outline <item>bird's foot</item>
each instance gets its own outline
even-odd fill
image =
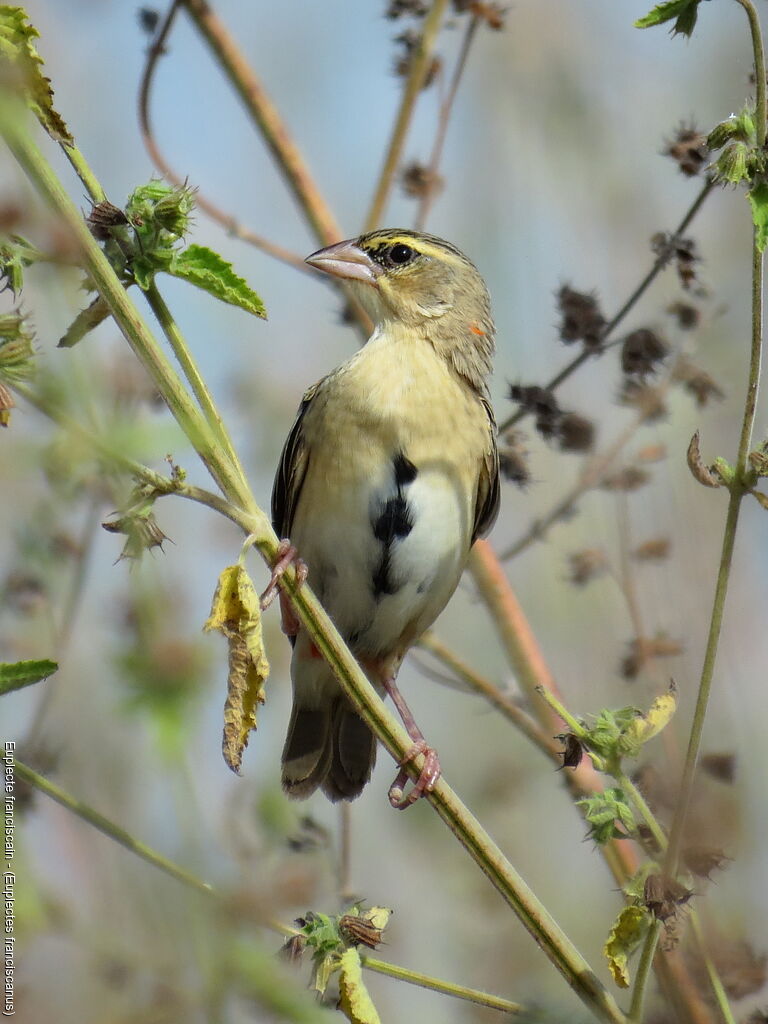
[[[271,605],[279,591],[281,580],[287,569],[293,564],[295,567],[298,587],[306,581],[308,574],[307,564],[299,557],[297,549],[286,539],[282,539],[278,545],[277,558],[272,570],[270,581],[260,598],[261,609],[265,610]],[[298,630],[298,621],[295,616],[287,601],[281,600],[281,607],[283,631],[290,635],[295,635]]]
[[[425,794],[431,792],[441,775],[441,767],[436,750],[428,746],[423,738],[413,744],[399,764],[401,770],[392,784],[388,792],[389,801],[393,808],[402,810],[410,806]],[[424,763],[418,778],[409,792],[405,794],[405,786],[409,777],[406,768],[420,754],[424,754]]]

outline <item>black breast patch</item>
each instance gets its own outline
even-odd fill
[[[371,523],[374,538],[381,543],[380,555],[376,562],[372,582],[373,595],[377,600],[384,595],[396,593],[400,585],[391,576],[391,555],[394,544],[409,535],[413,527],[412,510],[409,505],[407,495],[407,487],[416,477],[418,473],[416,466],[401,452],[397,454],[393,460],[393,470],[395,493],[376,503],[372,510]]]

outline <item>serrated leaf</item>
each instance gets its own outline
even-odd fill
[[[58,142],[73,143],[73,139],[65,123],[53,106],[53,92],[49,79],[42,74],[43,61],[33,45],[33,40],[40,37],[37,29],[28,22],[24,8],[0,5],[0,58],[4,58],[19,75],[28,104],[51,137]]]
[[[227,696],[225,704],[222,749],[225,762],[232,771],[239,774],[244,749],[247,745],[250,732],[257,727],[257,705],[265,702],[264,684],[269,674],[269,665],[263,645],[260,603],[253,584],[243,566],[237,564],[222,571],[213,600],[210,617],[203,627],[205,631],[217,630],[227,638],[229,649]]]
[[[47,660],[33,660],[10,663],[0,663],[0,695],[20,689],[45,679],[58,670],[58,665],[55,661]]]
[[[635,829],[634,815],[621,788],[611,787],[598,794],[577,801],[577,805],[583,809],[584,816],[590,826],[589,837],[601,845],[614,838],[626,838],[628,833],[633,833]],[[625,831],[620,830],[617,826],[617,821],[621,823]]]
[[[190,283],[227,303],[240,307],[253,314],[262,318],[266,318],[266,312],[261,299],[233,270],[231,265],[215,252],[203,246],[191,245],[182,252],[174,254],[174,258],[168,268],[169,273]]]
[[[755,235],[756,243],[760,251],[764,251],[768,242],[768,184],[762,183],[753,187],[748,193],[748,197],[751,208],[753,222],[755,226]]]
[[[373,1003],[363,980],[362,965],[358,951],[354,948],[350,948],[343,953],[340,960],[339,997],[339,1008],[352,1024],[381,1024],[380,1018]]]
[[[646,15],[635,21],[634,26],[638,28],[650,28],[676,18],[673,33],[690,36],[695,26],[698,13],[698,5],[701,0],[667,0],[658,4]]]
[[[628,988],[630,984],[630,977],[628,969],[628,958],[645,937],[650,921],[650,914],[641,906],[625,906],[616,919],[603,949],[611,973],[616,984],[621,988]]]
[[[79,312],[57,344],[59,348],[71,348],[102,323],[111,313],[106,301],[99,295],[87,308]]]

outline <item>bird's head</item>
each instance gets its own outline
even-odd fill
[[[452,363],[457,371],[478,388],[490,371],[494,345],[494,328],[487,289],[481,276],[469,259],[453,245],[434,236],[403,229],[389,229],[376,231],[322,249],[306,258],[311,266],[350,282],[356,296],[377,325],[400,324],[419,338],[431,343],[437,351]]]

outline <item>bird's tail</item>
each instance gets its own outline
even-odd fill
[[[292,669],[294,688],[293,706],[282,757],[282,785],[291,798],[304,799],[321,787],[332,801],[351,800],[359,795],[370,777],[375,761],[376,749],[375,738],[341,692],[326,664],[313,653],[309,641],[300,634],[295,648]]]

